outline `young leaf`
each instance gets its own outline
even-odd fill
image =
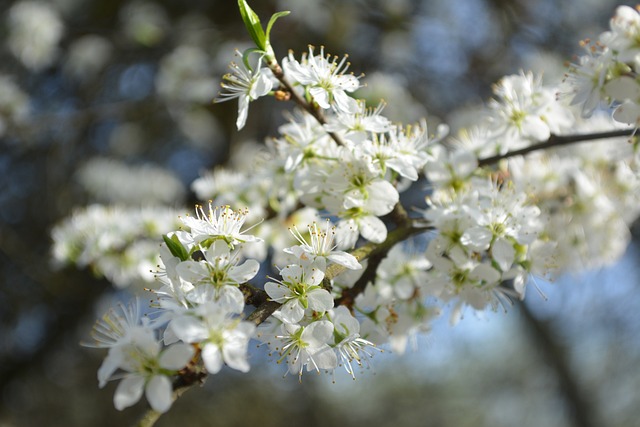
[[[167,235],[163,235],[163,239],[170,251],[172,255],[179,258],[180,260],[185,261],[189,259],[189,255],[187,251],[181,243],[176,235],[173,235],[170,239]]]
[[[266,32],[266,39],[267,43],[269,43],[270,37],[270,33],[273,25],[278,18],[286,16],[290,14],[290,11],[282,11],[276,13],[272,15],[267,25]]]
[[[250,8],[246,0],[238,0],[238,6],[244,23],[251,37],[256,45],[260,50],[265,51],[267,44],[267,40],[259,18],[255,12]]]

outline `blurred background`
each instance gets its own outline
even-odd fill
[[[98,203],[117,205],[119,210],[149,210],[158,217],[188,212],[198,199],[189,185],[203,172],[229,160],[234,148],[245,142],[261,143],[281,125],[283,106],[268,99],[252,104],[246,129],[235,131],[236,104],[211,104],[235,50],[250,47],[234,0],[133,0],[1,1],[0,15],[0,426],[107,426],[132,424],[146,409],[144,402],[120,413],[112,405],[115,383],[98,390],[96,372],[106,352],[78,346],[88,335],[94,320],[113,299],[126,299],[127,291],[119,290],[133,273],[86,261],[83,270],[52,261],[52,228],[83,207]],[[404,356],[382,353],[358,379],[305,375],[300,385],[295,377],[280,378],[284,372],[258,348],[252,354],[250,375],[225,370],[184,395],[156,425],[259,426],[379,425],[414,426],[635,426],[640,402],[640,285],[638,229],[625,255],[616,265],[578,275],[566,275],[555,283],[537,283],[547,300],[532,287],[526,305],[517,305],[507,313],[467,314],[456,327],[449,326],[446,315]],[[565,62],[579,52],[578,41],[604,31],[617,3],[609,0],[423,0],[256,0],[251,4],[265,22],[274,11],[291,10],[293,14],[278,21],[272,33],[274,48],[281,58],[290,48],[299,55],[310,43],[338,56],[348,52],[354,74],[365,73],[362,95],[372,100],[384,98],[389,104],[384,113],[393,120],[411,122],[425,116],[451,123],[491,95],[491,84],[504,75],[526,70],[544,70],[545,81],[559,82]]]

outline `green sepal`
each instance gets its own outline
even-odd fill
[[[244,51],[242,55],[242,60],[246,68],[247,69],[252,72],[254,71],[249,62],[249,55],[253,53],[258,53],[262,54],[263,51],[257,48],[249,48]]]
[[[168,237],[168,235],[163,235],[163,239],[167,246],[173,256],[178,257],[181,261],[185,261],[189,259],[189,255],[187,251],[184,247],[180,242],[177,236],[175,234],[171,237]]]
[[[250,8],[246,0],[238,0],[238,6],[244,23],[251,37],[256,45],[260,50],[265,51],[267,44],[267,40],[259,18],[255,12]]]

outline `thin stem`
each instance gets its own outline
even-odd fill
[[[143,415],[135,425],[135,427],[150,427],[154,426],[157,421],[162,415],[163,413],[154,410],[149,408]],[[172,395],[174,401],[192,387],[196,384],[194,383],[175,389]]]
[[[503,159],[519,155],[524,155],[529,153],[535,151],[572,144],[582,142],[593,141],[602,139],[626,136],[633,136],[636,130],[635,128],[626,129],[595,133],[558,136],[560,135],[552,135],[546,141],[500,155],[479,159],[479,166],[484,166],[493,164]]]

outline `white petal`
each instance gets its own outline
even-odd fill
[[[121,348],[111,348],[107,356],[104,360],[99,369],[97,375],[99,382],[99,387],[102,388],[104,387],[111,376],[121,365],[123,360]]]
[[[499,237],[492,246],[491,253],[493,258],[498,264],[501,270],[504,272],[508,271],[511,267],[515,258],[515,250],[512,244],[505,239]]]
[[[472,270],[469,276],[471,279],[483,281],[487,285],[491,286],[496,284],[500,281],[501,277],[500,273],[494,268],[487,264],[480,264]]]
[[[604,87],[604,93],[618,101],[623,101],[629,99],[636,102],[640,97],[640,87],[633,77],[622,76],[607,83]]]
[[[309,306],[312,310],[320,312],[330,310],[334,305],[334,301],[332,296],[327,290],[323,289],[317,289],[312,291],[307,294],[307,298]]]
[[[280,308],[281,317],[283,322],[294,324],[299,322],[304,316],[304,308],[301,304],[299,300],[295,299],[289,301]]]
[[[346,94],[344,90],[334,90],[333,93],[334,100],[337,110],[349,114],[353,114],[358,113],[359,109],[357,101]]]
[[[160,366],[166,369],[173,370],[179,370],[185,367],[194,354],[194,350],[192,346],[182,343],[178,343],[167,348],[161,355],[159,361]]]
[[[452,165],[458,177],[467,177],[476,170],[478,165],[478,161],[474,153],[470,151],[459,151],[452,154],[451,159]]]
[[[183,341],[189,343],[193,343],[201,341],[209,337],[209,333],[203,322],[193,316],[186,315],[175,318],[170,324],[176,335]]]
[[[362,269],[362,265],[358,261],[356,257],[350,254],[343,251],[333,251],[326,257],[332,262],[343,266],[349,269],[356,270]]]
[[[324,89],[319,87],[311,87],[308,92],[311,94],[315,101],[321,108],[326,109],[330,108],[328,92]]]
[[[247,347],[248,341],[241,339],[234,339],[236,340],[225,342],[223,349],[223,354],[225,363],[233,369],[246,373],[251,369],[247,359]]]
[[[464,245],[475,251],[483,251],[488,249],[490,245],[493,235],[489,229],[485,227],[473,227],[465,231],[461,237],[460,242]]]
[[[240,96],[239,99],[238,113],[238,117],[236,123],[237,129],[240,130],[244,127],[248,115],[249,101],[249,96]]]
[[[385,215],[392,211],[399,200],[399,193],[393,185],[387,181],[381,179],[372,182],[367,186],[367,190],[369,197],[366,204],[368,211],[377,216]]]
[[[210,374],[214,374],[218,373],[221,369],[223,364],[223,359],[222,354],[219,349],[217,345],[213,344],[206,344],[201,353],[203,361],[204,361],[205,367]]]
[[[337,367],[337,357],[334,350],[326,344],[315,350],[310,349],[308,350],[312,359],[314,363],[308,363],[307,370],[315,369],[316,368],[322,370],[328,370],[333,369]]]
[[[163,413],[169,410],[173,402],[172,393],[172,385],[170,380],[167,376],[161,375],[154,375],[146,385],[145,392],[146,397],[150,405],[155,411]]]
[[[319,347],[324,344],[326,344],[333,335],[334,328],[332,323],[326,320],[320,320],[312,323],[305,328],[301,336],[301,340],[309,344],[310,347]]]
[[[240,284],[248,281],[254,277],[258,273],[260,265],[256,260],[252,259],[248,259],[242,264],[236,266],[229,269],[229,276],[235,281]]]
[[[132,375],[126,377],[119,383],[114,395],[114,405],[117,410],[122,410],[135,404],[139,400],[142,395],[144,387],[144,378],[138,375]]]
[[[259,70],[259,75],[255,77],[255,81],[251,87],[249,95],[252,100],[254,100],[269,93],[271,91],[273,84],[270,78],[264,73],[260,72],[262,70]]]
[[[616,121],[629,124],[637,124],[640,120],[640,106],[633,102],[627,100],[624,103],[617,107],[613,114],[613,117]]]
[[[336,242],[340,248],[353,248],[358,240],[359,234],[359,228],[354,220],[342,220],[337,224],[336,231]]]
[[[382,220],[374,216],[371,215],[361,218],[359,223],[360,227],[360,232],[364,238],[374,243],[382,243],[387,237],[387,229]]]
[[[231,313],[241,314],[244,309],[245,304],[244,300],[244,296],[241,290],[234,286],[227,285],[222,287],[219,291],[218,298],[217,302],[226,310]]]
[[[360,329],[360,324],[356,318],[351,314],[346,306],[342,305],[332,310],[332,318],[335,329],[341,333],[346,335],[354,333],[359,333]]]
[[[291,292],[287,286],[278,283],[272,282],[267,282],[264,286],[265,291],[271,299],[277,302],[283,303],[286,301],[286,297],[290,296]]]
[[[550,135],[550,130],[547,124],[543,120],[536,116],[528,116],[521,122],[521,132],[523,136],[531,138],[538,141],[542,141],[548,139]]]
[[[208,275],[208,271],[204,265],[200,263],[195,261],[188,260],[178,264],[176,267],[176,271],[179,276],[184,280],[191,283],[196,283],[201,280]]]

